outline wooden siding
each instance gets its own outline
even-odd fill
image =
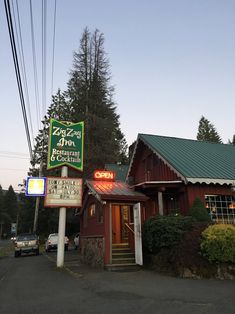
[[[205,195],[233,195],[233,191],[232,191],[231,187],[227,186],[213,185],[214,184],[209,185],[203,184],[204,185],[194,184],[190,184],[187,186],[188,204],[188,205],[190,209],[196,197],[199,197],[204,204],[205,202]]]
[[[97,205],[95,206],[99,206],[98,202],[94,197],[90,197],[90,198],[85,209],[84,210],[81,221],[81,231],[80,229],[81,234],[79,235],[84,236],[103,236],[104,234],[104,222],[102,223],[98,222],[98,212],[96,208],[95,212],[95,215],[91,217],[89,217],[89,213],[88,212],[90,205],[95,204]],[[103,221],[105,218],[105,211],[103,207]]]
[[[151,150],[146,147],[145,151],[140,155],[139,156],[139,160],[135,167],[135,173],[133,172],[134,183],[137,184],[142,182],[151,181],[168,181],[181,180],[174,171],[169,168],[162,160],[158,158],[158,156],[151,152]]]

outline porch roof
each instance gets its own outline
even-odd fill
[[[116,199],[114,200],[139,201],[144,201],[148,199],[143,193],[135,191],[134,189],[129,186],[124,182],[119,181],[111,182],[103,181],[87,180],[86,183],[87,186],[93,195],[103,200],[111,200]]]

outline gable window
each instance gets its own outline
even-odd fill
[[[153,155],[151,155],[153,154],[149,155],[144,159],[145,175],[145,179],[146,181],[150,181],[151,179],[151,173],[153,169]]]
[[[235,200],[233,196],[229,195],[205,195],[205,197],[206,207],[211,217],[212,221],[219,223],[235,223]]]

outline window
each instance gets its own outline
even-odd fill
[[[95,203],[93,203],[89,206],[88,211],[88,218],[91,218],[95,216],[96,207]]]
[[[235,200],[233,196],[229,195],[205,195],[205,197],[206,207],[211,216],[211,219],[216,222],[221,223],[235,223]]]

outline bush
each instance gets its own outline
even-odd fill
[[[203,222],[209,222],[211,219],[209,214],[203,203],[200,199],[201,198],[196,197],[194,201],[192,206],[189,211],[189,215],[193,217],[196,221]]]
[[[202,241],[200,246],[203,255],[211,262],[215,261],[218,262],[231,262],[235,263],[235,227],[232,225],[219,224],[215,225],[211,225],[202,232]]]
[[[157,216],[150,218],[144,223],[143,228],[143,248],[148,252],[154,253],[158,253],[162,248],[166,248],[173,247],[180,241],[185,231],[191,228],[192,224],[192,217],[172,216],[161,216],[157,215]]]

